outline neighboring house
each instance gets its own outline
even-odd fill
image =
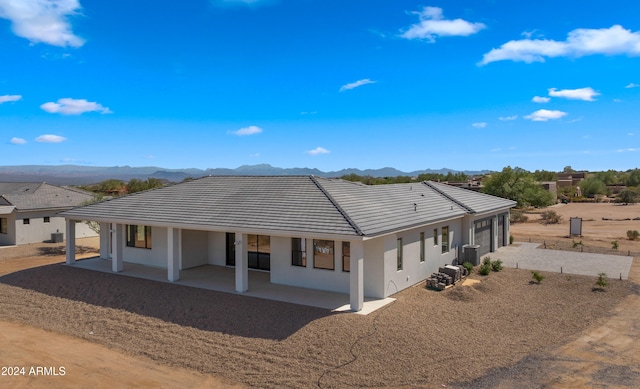
[[[480,245],[480,253],[488,253],[509,242],[509,209],[517,204],[513,201],[433,182],[424,182],[370,186],[338,179],[328,179],[311,176],[212,176],[135,194],[62,212],[67,221],[67,236],[73,237],[77,220],[92,220],[101,223],[101,258],[111,258],[113,272],[123,271],[123,261],[166,269],[169,281],[178,281],[181,270],[206,265],[235,266],[235,285],[238,292],[248,291],[248,268],[270,272],[270,282],[280,284],[349,294],[352,311],[361,310],[364,297],[383,298],[424,280],[441,266],[458,260],[464,244]],[[67,264],[75,263],[73,239],[69,238]]]
[[[560,187],[564,187],[575,186],[579,185],[582,180],[586,179],[587,173],[585,172],[573,172],[567,173],[563,172],[557,174],[557,185]]]
[[[60,187],[44,183],[13,183],[1,182],[0,187],[0,245],[17,245],[42,242],[52,240],[52,233],[62,233],[65,229],[65,218],[56,214],[62,211],[71,209],[93,199],[91,193],[68,187]],[[86,226],[81,226],[77,229],[76,236],[81,237],[96,236],[98,235]]]

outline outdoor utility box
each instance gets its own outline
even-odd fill
[[[480,245],[463,245],[463,262],[469,262],[475,266],[480,265]]]
[[[51,233],[51,239],[52,243],[59,243],[63,242],[63,233],[61,232]]]

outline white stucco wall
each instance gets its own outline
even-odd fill
[[[222,266],[226,266],[226,232],[208,232],[208,264]]]
[[[185,230],[181,230],[182,262],[181,269],[187,269],[207,264],[209,256],[208,253],[209,248],[208,243],[208,231]]]
[[[13,225],[15,228],[15,234],[14,243],[18,245],[33,243],[39,243],[51,240],[51,233],[62,232],[64,237],[65,227],[65,221],[64,217],[55,216],[56,213],[51,211],[34,211],[30,212],[19,212],[14,215]],[[84,223],[78,222],[76,225],[76,238],[92,237],[99,236]],[[44,217],[49,217],[49,222],[44,222]],[[29,224],[24,224],[24,219],[29,219]]]

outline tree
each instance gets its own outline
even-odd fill
[[[543,170],[536,170],[533,174],[534,179],[539,182],[544,181],[557,181],[557,174],[554,172]]]
[[[607,189],[605,184],[599,179],[595,177],[590,177],[580,182],[579,186],[580,186],[583,196],[588,197],[592,197],[598,194],[603,195],[607,193]]]
[[[139,179],[133,178],[128,182],[127,187],[127,191],[129,194],[151,189],[163,186],[164,185],[162,181],[156,178],[149,178],[143,181]]]
[[[634,191],[630,189],[623,189],[619,194],[618,201],[626,205],[631,204],[635,204],[637,201],[637,193]]]
[[[517,202],[519,207],[532,206],[541,207],[551,205],[555,202],[552,192],[547,191],[538,184],[531,173],[519,167],[512,168],[508,166],[498,173],[492,173],[484,182],[483,192],[489,194],[513,200]]]
[[[634,169],[627,172],[627,177],[625,181],[625,185],[627,186],[631,186],[635,187],[640,185],[640,169]]]
[[[101,233],[100,232],[100,225],[98,222],[94,221],[86,220],[87,221],[83,221],[89,228],[97,234]],[[103,195],[100,193],[98,193],[93,195],[92,199],[85,201],[81,204],[83,206],[88,205],[99,202],[103,200]]]
[[[572,173],[577,172],[570,166],[566,166],[563,168],[563,172],[566,173]]]

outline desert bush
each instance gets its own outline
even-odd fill
[[[558,214],[554,211],[553,210],[549,210],[544,212],[541,214],[541,220],[543,224],[556,224],[560,223],[562,216]]]
[[[537,271],[532,271],[532,277],[536,282],[536,283],[540,284],[541,282],[545,277]]]
[[[614,250],[618,250],[619,246],[618,241],[613,241],[611,242],[612,246],[613,251]]]
[[[573,248],[577,248],[579,246],[584,246],[582,240],[581,240],[577,242],[574,239],[573,242]]]
[[[501,271],[503,268],[502,261],[498,259],[498,260],[491,262],[491,267],[492,271],[497,272]]]
[[[640,233],[636,230],[628,230],[627,232],[627,236],[628,240],[637,240],[639,237]]]
[[[528,216],[525,215],[522,211],[516,210],[512,210],[510,214],[510,222],[514,224],[519,223],[524,223],[528,221]]]
[[[485,257],[482,261],[482,264],[489,264],[491,263],[491,259],[490,256]]]
[[[514,236],[510,234],[509,239],[509,244],[512,245],[514,241]]]
[[[473,270],[474,267],[472,263],[467,261],[468,262],[464,262],[462,265],[466,270],[467,268],[468,274],[470,274],[474,271]]]
[[[606,273],[599,273],[598,278],[598,279],[596,282],[596,288],[593,289],[603,290],[601,291],[603,291],[605,287],[609,286],[608,285],[608,281],[606,279],[607,276]]]
[[[483,263],[479,268],[479,274],[484,275],[484,276],[489,275],[492,269],[491,263]]]

